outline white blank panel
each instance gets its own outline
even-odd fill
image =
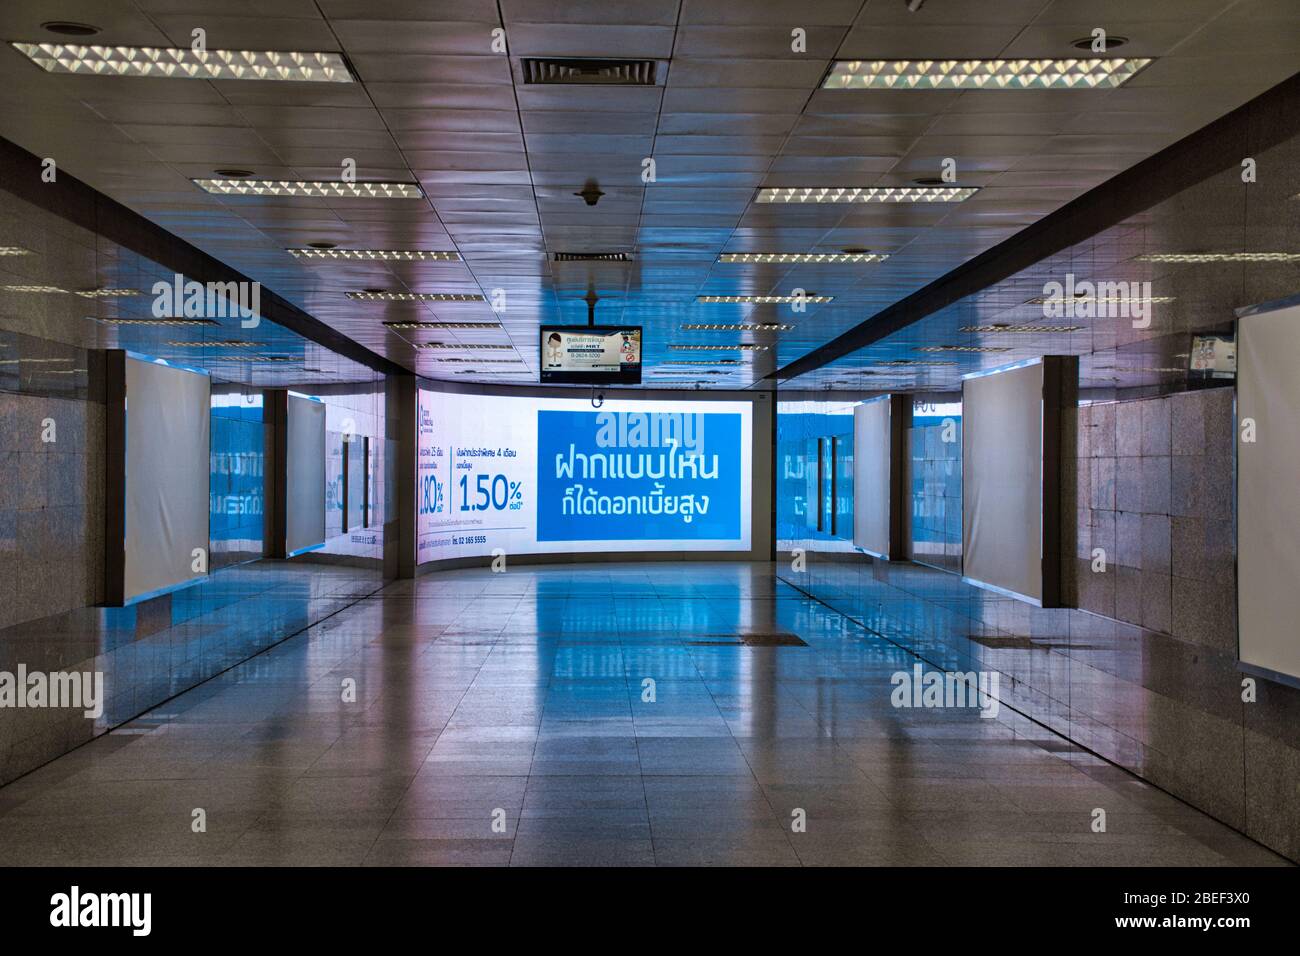
[[[1295,373],[1300,356],[1300,307],[1294,307],[1241,318],[1238,329],[1238,420],[1254,419],[1255,442],[1238,442],[1237,512],[1239,656],[1244,663],[1300,679],[1300,586],[1300,501],[1295,493],[1300,469],[1300,376]]]
[[[289,394],[287,406],[286,439],[286,553],[291,554],[323,544],[325,540],[326,490],[326,406],[320,402]]]
[[[967,379],[963,386],[963,447],[962,451],[963,505],[963,576],[1041,602],[1043,594],[1043,401],[1044,365],[1037,364]]]
[[[210,403],[210,379],[204,374],[127,357],[125,361],[126,394],[123,601],[172,588],[204,575],[193,570],[195,548],[209,549]]]
[[[877,556],[889,557],[890,546],[891,464],[891,401],[885,397],[854,406],[853,542],[855,546]]]

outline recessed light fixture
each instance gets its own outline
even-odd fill
[[[1115,35],[1104,35],[1104,41],[1105,51],[1125,45],[1129,42],[1127,37]],[[1071,42],[1071,46],[1077,49],[1089,52],[1093,52],[1093,45],[1098,38],[1091,36],[1077,39]]]
[[[291,248],[284,250],[297,258],[331,260],[402,261],[461,261],[461,256],[456,251],[407,250],[338,249],[332,245],[320,245],[312,244],[306,248]]]
[[[443,322],[393,321],[381,323],[384,327],[394,330],[487,330],[500,328],[502,323],[493,321],[471,322]]]
[[[24,248],[15,246],[0,246],[0,257],[29,255],[31,251]]]
[[[321,198],[419,199],[424,197],[421,187],[414,183],[370,181],[349,182],[338,180],[312,181],[197,178],[192,180],[200,188],[217,195],[243,196],[283,196]]]
[[[719,256],[718,262],[728,264],[788,264],[821,263],[831,264],[880,262],[888,258],[887,254],[864,252],[857,253],[724,253]]]
[[[0,286],[0,291],[20,293],[64,293],[67,291],[59,287],[35,284],[6,284]]]
[[[703,303],[741,303],[764,304],[787,304],[799,302],[810,303],[823,303],[832,301],[833,297],[808,293],[803,295],[697,295],[697,301]]]
[[[220,324],[214,320],[203,318],[141,318],[119,317],[100,317],[90,316],[95,321],[109,325],[137,326],[215,326]]]
[[[462,343],[429,342],[418,344],[416,348],[427,349],[458,350],[496,350],[513,351],[514,347],[508,344]]]
[[[946,345],[926,346],[914,348],[919,352],[951,352],[974,353],[985,353],[1006,352],[1012,350],[1008,347],[976,346]]]
[[[775,323],[750,323],[716,324],[688,323],[680,326],[681,330],[690,331],[764,332],[787,331],[793,330],[795,326],[787,324]]]
[[[11,45],[47,72],[91,75],[214,80],[246,80],[351,83],[353,79],[341,54],[325,52],[295,52],[228,50],[196,51],[190,48],[83,45],[64,43],[32,43],[11,41]]]
[[[1291,262],[1300,261],[1300,253],[1282,252],[1240,252],[1232,253],[1143,254],[1135,257],[1136,261],[1159,263],[1195,264],[1244,262],[1249,263],[1278,262]]]
[[[737,343],[728,345],[698,344],[668,344],[667,349],[672,350],[717,351],[767,351],[770,346],[753,343]]]
[[[246,348],[263,347],[268,343],[239,340],[186,341],[175,340],[164,343],[168,346],[180,348]]]
[[[1007,333],[1024,334],[1068,333],[1082,330],[1083,326],[1033,325],[1012,326],[1006,325],[976,325],[960,327],[959,331],[964,333],[995,334]]]
[[[970,90],[1070,89],[1115,88],[1125,83],[1151,62],[1150,58],[1085,57],[1075,58],[910,60],[844,60],[834,62],[822,85],[824,89],[843,90],[869,89],[901,91],[947,89]]]
[[[202,361],[207,362],[227,361],[232,362],[277,363],[287,363],[295,361],[292,356],[278,355],[243,354],[232,354],[230,355],[222,355],[204,356]]]
[[[518,359],[480,357],[439,357],[434,360],[443,363],[488,364],[524,364],[523,360]]]
[[[482,294],[456,293],[430,293],[394,292],[371,290],[364,291],[350,291],[346,293],[347,298],[359,301],[415,301],[430,302],[434,301],[443,302],[481,302],[486,300]]]
[[[41,24],[42,29],[59,35],[83,37],[95,35],[101,32],[101,28],[88,24],[71,21],[48,21]]]
[[[925,187],[911,186],[891,187],[760,187],[755,201],[759,203],[860,203],[883,202],[963,202],[978,191],[978,187],[939,186]]]

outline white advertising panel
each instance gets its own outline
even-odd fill
[[[887,396],[856,405],[854,411],[853,543],[874,556],[890,557],[891,457],[891,400]]]
[[[1043,596],[1043,491],[1044,365],[1037,363],[965,379],[963,387],[963,576],[973,581],[1040,603]]]
[[[1300,378],[1295,372],[1300,353],[1300,306],[1241,317],[1238,327],[1237,558],[1239,657],[1243,663],[1291,678],[1300,678],[1300,586],[1300,508],[1295,491],[1300,470]]]
[[[288,397],[286,438],[286,551],[290,556],[320,547],[326,539],[326,405],[320,401],[290,393]]]
[[[175,588],[206,574],[209,547],[210,415],[210,379],[206,374],[162,363],[125,357],[126,394],[123,599],[128,602]]]

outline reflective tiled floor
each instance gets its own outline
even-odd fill
[[[1233,831],[1002,708],[994,720],[966,708],[894,708],[890,675],[911,669],[916,659],[774,579],[770,565],[628,564],[518,570],[447,572],[397,584],[133,722],[0,790],[0,865],[24,864],[979,865],[1281,864],[1285,861]],[[737,634],[760,644],[797,634],[807,646],[745,646]],[[1105,810],[1106,832],[1093,832],[1096,809]],[[195,833],[198,809],[207,827]]]

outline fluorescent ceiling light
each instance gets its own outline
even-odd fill
[[[514,359],[481,357],[441,357],[434,360],[443,363],[508,364],[525,364],[521,359]]]
[[[452,293],[375,292],[350,291],[345,294],[350,299],[360,301],[428,301],[451,302],[478,302],[485,301],[485,297],[480,294]]]
[[[239,362],[275,363],[285,363],[294,361],[293,356],[275,355],[243,354],[233,354],[231,355],[216,355],[203,357],[203,361],[208,362],[220,361]]]
[[[958,363],[954,361],[932,360],[896,359],[896,360],[881,361],[874,364],[878,367],[921,366],[956,366]]]
[[[697,301],[703,303],[742,303],[765,304],[786,304],[799,302],[812,303],[823,303],[832,301],[832,296],[808,294],[799,296],[793,295],[697,295]]]
[[[329,198],[420,199],[424,195],[420,185],[413,183],[373,181],[348,182],[339,180],[320,181],[196,178],[191,181],[207,192],[219,195],[246,196],[279,196]]]
[[[1174,302],[1177,297],[1169,296],[1135,297],[1131,296],[1121,296],[1097,298],[1096,296],[1085,295],[1081,296],[1067,297],[1062,296],[1048,297],[1042,296],[1029,299],[1025,304],[1044,305],[1058,305],[1067,306],[1073,304],[1089,304],[1098,303],[1114,305],[1150,303],[1157,304]]]
[[[956,352],[971,353],[1004,352],[1010,351],[1010,347],[974,346],[946,345],[917,347],[914,351],[925,352]]]
[[[705,366],[728,365],[740,365],[745,364],[739,359],[720,359],[709,360],[668,360],[658,363],[661,365],[684,366]]]
[[[977,192],[979,187],[935,186],[900,186],[892,187],[760,187],[755,202],[762,203],[857,203],[882,202],[963,202]]]
[[[89,299],[132,297],[142,296],[146,294],[139,290],[127,288],[108,288],[81,290],[70,290],[50,285],[36,284],[9,284],[0,286],[0,291],[43,294],[74,294]]]
[[[508,344],[460,343],[429,342],[417,345],[418,348],[427,349],[470,350],[502,350],[513,351],[514,347]]]
[[[391,250],[290,248],[285,251],[298,258],[311,259],[341,260],[390,261],[461,261],[461,256],[454,251],[414,250]]]
[[[1151,62],[1151,58],[1095,57],[1081,58],[919,60],[843,60],[834,62],[822,85],[824,89],[930,90],[941,89],[975,90],[1112,89],[1123,84]]]
[[[81,290],[74,291],[78,295],[90,299],[105,298],[137,297],[145,295],[143,291],[127,288],[99,288],[101,289]]]
[[[28,255],[31,251],[24,248],[15,246],[0,246],[0,257]]]
[[[731,374],[731,372],[714,369],[689,370],[685,369],[679,370],[668,370],[650,369],[647,374],[658,377],[681,376],[696,377],[702,375],[720,375]]]
[[[351,83],[353,79],[341,54],[324,52],[288,52],[233,50],[208,50],[200,52],[187,48],[108,46],[53,43],[31,43],[11,41],[11,45],[47,72],[88,75],[225,80],[254,80]]]
[[[1135,257],[1136,261],[1159,263],[1186,263],[1191,264],[1244,262],[1249,263],[1276,262],[1291,262],[1300,261],[1300,253],[1282,252],[1241,252],[1235,253],[1142,254]]]
[[[692,331],[723,331],[758,332],[789,331],[794,329],[795,325],[776,323],[748,323],[716,324],[688,323],[680,326],[681,330]]]
[[[167,346],[182,348],[211,348],[215,347],[226,348],[244,348],[263,347],[268,343],[238,340],[210,341],[177,341],[166,341]]]
[[[494,321],[461,322],[439,321],[430,322],[408,321],[391,321],[381,323],[384,327],[394,330],[487,330],[500,328],[502,323]]]
[[[454,372],[453,374],[460,375],[480,375],[489,374],[495,376],[530,376],[534,374],[530,371],[498,370],[487,371],[475,369],[467,369]]]
[[[879,262],[888,258],[888,254],[882,254],[866,252],[862,253],[722,253],[717,261],[728,264],[753,264],[764,263],[781,264],[826,263],[830,264]]]
[[[728,345],[698,344],[670,344],[666,347],[670,350],[722,351],[740,350],[745,351],[767,351],[770,346],[752,343],[737,343]]]
[[[977,325],[973,326],[964,326],[959,329],[960,332],[986,334],[1012,333],[1027,334],[1066,333],[1078,331],[1085,327],[1079,326],[1042,325],[1001,326],[994,325]]]
[[[93,320],[104,324],[132,326],[136,325],[149,326],[211,326],[220,325],[215,320],[202,318],[138,318],[116,317],[92,317]]]

